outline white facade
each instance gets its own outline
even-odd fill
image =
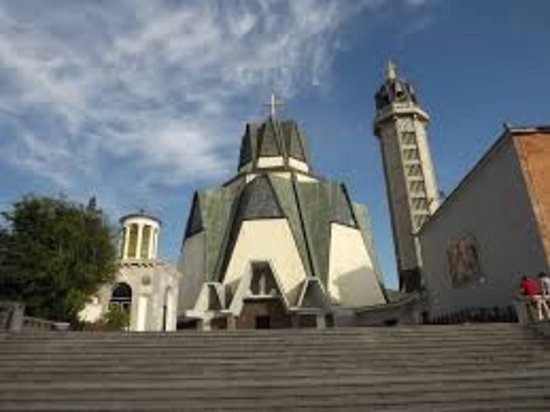
[[[548,271],[548,261],[544,249],[513,139],[505,134],[487,153],[444,202],[436,214],[424,225],[419,234],[423,257],[423,273],[429,295],[431,318],[438,318],[464,310],[479,308],[494,308],[507,309],[518,294],[518,285],[522,275],[533,276],[540,271]]]
[[[334,223],[331,226],[331,238],[329,260],[328,293],[331,300],[338,305],[348,308],[361,307],[385,303],[385,299],[379,284],[377,276],[374,271],[374,264],[365,245],[361,232],[354,228]]]
[[[158,239],[160,228],[160,222],[156,219],[144,215],[136,214],[132,214],[121,218],[122,229],[121,248],[121,260],[132,259],[156,259],[158,252]]]
[[[119,306],[128,311],[129,317],[128,331],[171,331],[176,329],[177,299],[179,288],[179,273],[168,264],[157,258],[160,223],[157,219],[140,213],[128,215],[121,219],[122,229],[122,235],[120,245],[120,263],[114,284],[102,286],[92,300],[79,315],[81,319],[88,322],[96,322],[109,311],[110,307]]]
[[[265,261],[270,262],[273,271],[282,275],[279,280],[284,294],[287,300],[293,303],[297,301],[298,295],[298,287],[306,278],[306,273],[290,228],[287,219],[264,219],[255,221],[247,221],[243,223],[223,280],[223,284],[228,286],[234,292],[241,278],[252,261]]]
[[[366,209],[352,202],[344,184],[312,174],[304,136],[293,121],[283,121],[270,117],[261,124],[248,124],[242,142],[237,176],[220,187],[195,193],[186,227],[178,268],[182,274],[179,299],[178,314],[182,327],[217,328],[291,327],[305,323],[311,326],[311,318],[315,318],[316,327],[324,327],[335,311],[382,304],[386,302],[375,261]]]

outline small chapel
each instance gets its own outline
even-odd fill
[[[220,186],[194,194],[184,235],[177,269],[182,275],[179,287],[178,328],[223,329],[314,327],[332,326],[339,311],[387,303],[377,262],[366,206],[353,202],[344,183],[325,178],[314,171],[308,150],[306,137],[295,121],[279,119],[275,112],[276,102],[272,96],[270,115],[262,122],[246,124],[241,143],[237,171],[234,177]]]
[[[79,315],[80,320],[87,322],[96,322],[100,319],[113,307],[119,308],[126,312],[128,316],[127,331],[171,331],[176,330],[176,309],[180,274],[168,263],[158,258],[158,251],[161,221],[157,218],[140,210],[139,212],[125,215],[121,219],[119,267],[115,277],[114,283],[102,285],[96,294],[91,297],[90,301]]]

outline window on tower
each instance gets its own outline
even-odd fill
[[[428,218],[428,215],[420,214],[418,214],[414,216],[414,224],[416,229],[418,229],[425,223]]]
[[[138,229],[138,225],[133,223],[130,227],[128,243],[128,257],[131,258],[136,258],[137,256],[137,245]]]
[[[410,191],[415,194],[425,194],[425,189],[424,182],[422,181],[413,181],[409,182]]]
[[[143,228],[142,237],[142,241],[140,255],[141,259],[145,259],[149,258],[149,247],[151,240],[151,229],[152,229],[150,225],[146,225]]]
[[[415,133],[410,131],[406,131],[401,133],[401,141],[404,146],[416,146],[416,138]]]
[[[403,152],[403,156],[404,160],[408,161],[415,160],[419,160],[419,153],[417,149],[404,149]]]
[[[419,197],[417,198],[413,198],[412,201],[412,205],[415,210],[427,210],[428,208],[428,202],[426,197]]]
[[[420,164],[415,164],[411,165],[407,165],[406,168],[406,172],[408,177],[421,177],[423,176],[422,172],[422,168]]]

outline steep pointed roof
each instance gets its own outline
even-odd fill
[[[393,103],[411,103],[416,104],[418,103],[413,86],[406,80],[399,76],[395,62],[389,60],[385,68],[385,81],[378,91],[375,96],[376,109],[379,110]]]
[[[185,233],[186,238],[191,236],[203,230],[204,229],[202,219],[202,217],[198,195],[197,193],[194,193],[191,209]]]
[[[296,123],[291,120],[280,120],[269,115],[263,123],[250,123],[246,126],[241,145],[239,161],[239,168],[248,164],[252,165],[253,169],[257,168],[259,157],[281,157],[284,162],[284,166],[293,169],[288,160],[292,158],[305,163],[310,169],[306,137],[299,129]]]
[[[260,156],[264,156],[268,157],[273,156],[283,156],[284,154],[282,145],[280,140],[279,131],[275,122],[273,118],[269,117],[267,121],[263,123],[259,130],[260,131],[259,135],[258,154]]]
[[[326,287],[329,265],[331,223],[337,223],[361,230],[365,245],[374,261],[375,255],[368,220],[361,207],[351,202],[345,186],[339,182],[330,180],[300,181],[296,178],[279,177],[263,172],[247,183],[244,179],[230,188],[224,187],[200,193],[194,200],[186,234],[193,234],[200,230],[205,230],[205,252],[207,279],[211,281],[222,281],[238,238],[242,223],[247,220],[283,218],[287,219],[302,262],[308,276],[318,278]],[[375,262],[375,273],[379,275],[378,267]]]

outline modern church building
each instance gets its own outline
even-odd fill
[[[373,247],[373,243],[365,206],[352,202],[345,184],[323,178],[313,171],[304,134],[294,121],[277,119],[273,103],[271,114],[263,122],[247,124],[242,138],[237,174],[222,186],[194,194],[177,269],[183,274],[179,289],[178,321],[182,327],[217,328],[268,328],[331,325],[338,311],[386,303],[386,299]]]

